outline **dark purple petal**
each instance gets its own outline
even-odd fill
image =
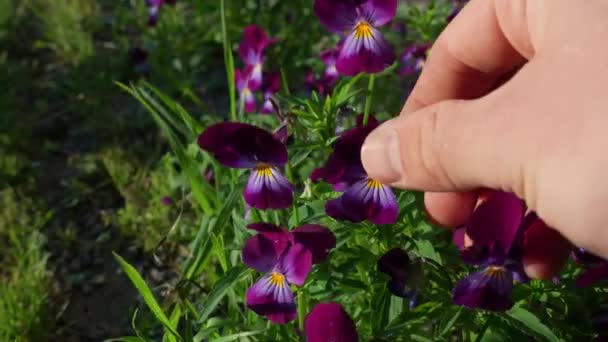
[[[363,2],[360,6],[360,8],[364,18],[375,27],[379,27],[388,23],[395,17],[398,5],[397,0],[370,0]]]
[[[378,270],[386,274],[392,278],[405,278],[405,277],[410,266],[410,259],[407,253],[403,250],[399,248],[394,248],[385,253],[378,261],[377,264]]]
[[[307,316],[305,320],[305,334],[307,342],[356,342],[359,340],[355,325],[353,321],[345,311],[339,304],[330,302],[317,304]]]
[[[315,14],[322,24],[331,32],[342,34],[345,30],[349,30],[355,25],[358,18],[356,6],[358,4],[352,0],[314,0],[313,9]]]
[[[344,75],[353,76],[361,72],[370,73],[377,73],[392,65],[395,59],[395,54],[392,47],[378,30],[369,24],[361,23],[347,36],[336,65],[338,71]]]
[[[244,245],[242,253],[243,262],[249,267],[259,272],[263,273],[268,272],[277,266],[279,258],[283,253],[284,250],[288,247],[289,243],[288,241],[274,241],[263,235],[257,235],[249,238]]]
[[[271,97],[273,95],[280,90],[281,82],[281,78],[279,73],[270,73],[270,72],[265,74],[264,79],[263,89],[265,94],[270,94]]]
[[[464,251],[465,249],[465,238],[466,228],[462,227],[464,228],[459,228],[454,230],[452,234],[452,243],[459,249],[457,250]]]
[[[252,125],[242,123],[230,122],[225,123],[219,123],[208,127],[198,138],[198,143],[200,147],[210,153],[221,163],[226,166],[234,168],[252,168],[264,164],[279,166],[284,165],[287,161],[288,156],[286,146],[273,137],[271,133]]]
[[[494,266],[490,266],[480,272],[474,273],[459,281],[453,291],[453,300],[455,304],[471,308],[476,308],[494,311],[505,311],[512,307],[513,303],[511,297],[513,286],[513,280],[511,272],[502,267]]]
[[[277,255],[282,255],[284,251],[290,244],[295,243],[292,234],[288,231],[282,228],[269,223],[253,223],[246,226],[250,229],[255,230],[259,233],[258,234],[263,236],[272,241],[278,246],[278,250]]]
[[[597,283],[603,281],[608,280],[608,262],[605,262],[597,266],[584,270],[579,276],[576,281],[576,287],[586,287]]]
[[[325,210],[327,215],[337,220],[342,221],[350,221],[356,223],[362,222],[366,219],[365,214],[366,213],[349,210],[346,210],[342,203],[343,196],[332,200],[327,201],[325,205]]]
[[[303,285],[312,267],[312,253],[303,244],[296,243],[290,247],[280,259],[278,268],[286,278],[289,283],[299,286]]]
[[[274,323],[283,324],[294,320],[296,316],[296,307],[293,294],[288,283],[284,275],[277,272],[271,272],[260,279],[251,287],[247,290],[246,297],[247,308],[248,307],[259,315],[265,316]]]
[[[263,51],[268,45],[272,44],[275,40],[269,39],[266,33],[261,27],[254,25],[245,26],[243,33],[243,37],[239,45],[239,54],[241,58],[246,64],[255,66],[262,63]]]
[[[248,87],[248,84],[249,72],[246,67],[244,70],[236,69],[235,70],[235,85],[237,90],[242,93],[244,89]]]
[[[272,103],[268,97],[267,99],[265,99],[262,105],[260,112],[264,114],[270,114],[274,113],[274,107]],[[276,136],[276,133],[275,136],[278,140],[282,140],[280,138]]]
[[[604,262],[604,259],[601,258],[587,251],[583,248],[575,248],[573,252],[572,253],[572,257],[575,262],[582,265],[595,265]]]
[[[350,187],[344,194],[342,200],[342,205],[345,211],[350,212],[361,212],[371,222],[375,224],[393,224],[397,220],[399,208],[396,198],[390,187],[384,185],[372,179],[363,179]]]
[[[520,227],[523,220],[526,208],[524,202],[511,193],[501,192],[495,192],[484,202],[477,207],[473,213],[469,224],[467,228],[467,234],[473,241],[475,245],[488,246],[496,242],[505,252],[509,250],[518,233]]]
[[[268,209],[282,209],[291,206],[293,199],[293,187],[285,177],[280,172],[276,167],[261,166],[252,170],[247,184],[244,190],[243,195],[247,204],[254,208],[263,210]]]
[[[312,262],[315,264],[322,262],[325,260],[330,250],[336,246],[336,238],[332,231],[322,225],[314,224],[306,224],[296,228],[291,232],[295,242],[304,245],[312,254]]]

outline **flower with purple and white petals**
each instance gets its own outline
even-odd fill
[[[581,288],[589,286],[608,280],[608,261],[601,258],[589,252],[582,248],[576,248],[572,254],[573,260],[577,263],[585,267],[585,269],[578,277],[576,281],[576,286]]]
[[[512,307],[513,303],[511,296],[514,281],[524,282],[529,281],[523,270],[522,258],[525,233],[529,229],[548,229],[544,223],[533,213],[526,214],[526,205],[513,194],[502,192],[495,192],[475,209],[469,223],[465,229],[466,237],[461,230],[453,239],[462,251],[461,258],[467,263],[479,266],[481,270],[466,277],[458,282],[453,291],[453,299],[455,304],[468,307],[496,311],[505,311]],[[470,239],[472,244],[465,243],[465,238]]]
[[[256,230],[258,233],[247,240],[243,249],[243,260],[246,265],[255,270],[266,274],[247,290],[246,303],[249,308],[258,314],[266,317],[273,322],[281,324],[294,320],[296,315],[296,306],[290,284],[299,286],[303,285],[313,264],[324,261],[330,249],[335,247],[336,240],[332,232],[324,226],[310,224],[297,227],[291,232],[268,223],[258,223],[247,225],[251,229]]]
[[[325,208],[328,215],[338,220],[346,220],[357,223],[366,220],[376,224],[393,224],[398,218],[398,204],[395,196],[390,187],[368,177],[363,167],[360,156],[361,148],[366,137],[379,123],[371,116],[367,126],[362,126],[362,116],[359,116],[357,126],[343,133],[337,140],[333,151],[323,167],[314,170],[311,176],[312,181],[323,180],[333,185],[335,191],[343,192],[342,196],[327,202]]]
[[[261,113],[268,114],[274,113],[275,111],[274,107],[270,99],[279,91],[281,85],[281,81],[280,74],[276,73],[265,73],[263,79],[263,83],[262,90],[263,94],[264,102],[261,109]]]
[[[333,85],[336,83],[339,77],[339,74],[336,66],[340,51],[342,47],[342,42],[335,48],[326,50],[321,52],[320,58],[325,65],[325,69],[324,74],[325,81]]]
[[[243,71],[236,69],[235,72],[235,82],[236,88],[239,94],[239,102],[243,109],[244,113],[251,113],[256,112],[256,102],[254,92],[254,90],[251,85],[251,74],[253,71],[253,67],[249,66],[246,66]]]
[[[329,341],[344,342],[355,342],[359,341],[357,330],[353,321],[343,308],[343,307],[335,302],[317,304],[313,309],[306,317],[304,326],[306,339],[307,342],[325,342]]]
[[[394,63],[395,57],[393,48],[385,39],[378,28],[390,22],[396,14],[397,6],[397,0],[315,0],[313,5],[315,14],[323,25],[330,31],[340,34],[347,34],[338,57],[336,67],[341,74],[348,75],[355,75],[361,72],[370,73],[377,73]]]
[[[258,209],[282,209],[291,206],[293,199],[293,187],[280,171],[287,161],[288,156],[286,147],[269,132],[252,125],[233,122],[218,123],[208,127],[198,138],[198,145],[204,150],[211,153],[222,165],[233,168],[247,168],[252,170],[243,194],[246,202],[249,206]]]
[[[409,259],[408,253],[398,247],[390,250],[379,259],[377,263],[378,270],[386,274],[391,278],[387,284],[389,291],[396,296],[409,299],[412,307],[414,306],[417,295],[417,289],[421,283],[422,279],[422,268],[420,263]]]
[[[161,9],[164,4],[168,4],[172,5],[175,4],[176,0],[146,0],[146,4],[148,5],[149,9],[149,14],[148,25],[150,26],[154,26],[157,24],[159,15]]]
[[[421,44],[423,45],[414,44],[407,47],[404,51],[401,57],[402,66],[398,73],[403,77],[419,73],[422,69],[426,60],[428,51],[431,46],[430,42],[429,44]]]
[[[246,66],[251,66],[250,85],[252,89],[257,90],[262,85],[263,79],[263,70],[264,52],[265,48],[277,41],[277,39],[270,39],[264,30],[260,27],[256,25],[248,25],[243,32],[243,37],[239,45],[239,54]]]

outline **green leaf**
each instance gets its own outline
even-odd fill
[[[210,342],[227,342],[234,341],[243,337],[245,337],[255,335],[260,333],[264,331],[262,330],[256,330],[258,331],[253,331],[243,332],[214,339],[211,339]]]
[[[203,310],[200,315],[198,323],[200,324],[205,322],[210,315],[215,309],[221,300],[232,287],[250,273],[249,269],[243,266],[237,266],[232,268],[219,280],[216,283],[203,304]]]
[[[104,340],[103,342],[146,342],[145,340],[139,337],[135,336],[124,336],[120,337],[114,338]]]
[[[519,306],[515,306],[505,314],[520,323],[532,332],[548,341],[561,341],[546,325],[542,323],[538,317],[529,311]]]
[[[178,332],[174,329],[172,324],[165,314],[155,298],[151,290],[136,269],[132,266],[120,256],[113,252],[113,255],[142,297],[150,310],[159,322],[160,322],[176,337],[181,341],[181,337]]]

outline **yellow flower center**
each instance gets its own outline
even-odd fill
[[[270,166],[264,165],[259,165],[256,169],[256,171],[260,176],[269,177],[272,175],[272,169]]]
[[[382,183],[379,182],[371,178],[367,180],[367,186],[374,189],[378,189],[382,187],[383,186]]]
[[[371,25],[365,21],[361,21],[355,26],[354,30],[355,38],[360,39],[364,39],[371,38],[373,34]]]
[[[283,274],[276,272],[272,272],[270,276],[270,282],[273,286],[284,287],[285,285],[285,277]]]
[[[494,277],[502,277],[505,273],[505,268],[500,266],[490,266],[486,268],[484,272],[485,273],[489,276]]]

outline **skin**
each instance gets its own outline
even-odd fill
[[[425,205],[431,219],[442,226],[453,227],[464,224],[473,210],[480,189],[499,189],[515,193],[553,229],[541,228],[528,232],[524,262],[528,275],[537,278],[547,278],[556,274],[565,261],[572,244],[608,258],[608,151],[608,44],[603,44],[608,36],[608,3],[604,0],[587,0],[574,4],[572,0],[472,0],[438,38],[419,78],[399,117],[386,122],[369,135],[362,149],[362,161],[370,177],[399,188],[426,191]]]

